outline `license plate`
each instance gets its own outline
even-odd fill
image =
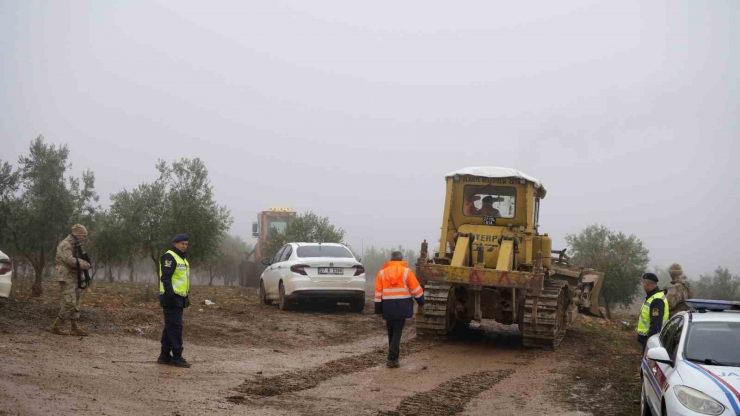
[[[496,225],[496,217],[483,217],[483,225]]]
[[[318,270],[318,274],[342,275],[343,273],[343,268],[327,267],[319,267]]]

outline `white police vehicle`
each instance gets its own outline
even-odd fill
[[[641,371],[642,379],[641,407],[642,415],[725,415],[740,416],[740,302],[704,300],[693,299],[686,302],[693,310],[679,313],[667,321],[660,333],[653,336],[648,340]]]

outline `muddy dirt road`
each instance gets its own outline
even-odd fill
[[[577,364],[569,353],[520,350],[516,345],[517,330],[509,327],[487,326],[484,331],[468,332],[450,341],[416,340],[413,320],[406,328],[400,369],[388,369],[384,365],[387,342],[383,322],[368,311],[360,315],[341,308],[288,312],[257,304],[250,292],[237,288],[234,303],[213,293],[208,295],[225,309],[198,311],[204,307],[191,308],[185,315],[185,353],[193,368],[182,369],[155,364],[159,348],[156,305],[145,305],[136,318],[117,319],[123,312],[113,308],[83,308],[83,320],[92,331],[90,337],[56,336],[46,330],[56,308],[52,302],[16,303],[0,311],[0,403],[0,415],[88,414],[93,415],[203,415],[207,414],[264,415],[585,415],[558,398],[557,385],[563,383]]]

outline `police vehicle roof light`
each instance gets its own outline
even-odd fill
[[[715,300],[699,299],[686,299],[686,304],[693,309],[702,312],[709,310],[712,311],[720,311],[735,310],[740,311],[740,302],[734,301]]]

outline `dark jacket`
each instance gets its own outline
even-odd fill
[[[160,306],[164,308],[187,308],[190,304],[188,296],[181,296],[175,293],[172,286],[172,276],[176,268],[177,263],[172,255],[166,252],[160,259],[160,266],[162,271],[161,282],[164,287],[165,293],[159,295]],[[187,254],[180,251],[173,246],[169,250],[173,251],[183,259],[186,259]],[[168,264],[170,266],[164,266]]]
[[[660,332],[662,328],[664,312],[665,308],[665,304],[663,299],[654,299],[650,305],[650,324],[649,331],[647,337],[648,338]],[[646,300],[657,293],[661,291],[656,285],[656,288],[646,294]]]

